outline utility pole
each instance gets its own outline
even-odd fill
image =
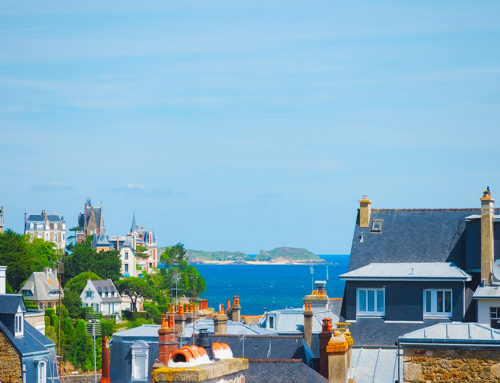
[[[62,304],[62,285],[61,287],[62,280],[61,275],[62,277],[62,256],[60,256],[57,265],[58,280],[59,288],[58,317],[58,359],[59,375],[61,378],[63,374],[62,367],[62,363],[61,342],[61,326]]]

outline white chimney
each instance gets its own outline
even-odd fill
[[[6,294],[6,272],[7,266],[0,266],[0,294]]]

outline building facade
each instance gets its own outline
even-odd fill
[[[54,243],[57,249],[64,251],[66,244],[66,224],[64,218],[56,213],[52,214],[47,214],[45,209],[38,215],[28,215],[27,211],[25,211],[25,234],[29,234],[33,238],[39,238],[45,240],[45,241]]]
[[[103,217],[103,210],[102,203],[100,207],[94,207],[92,204],[90,199],[86,199],[84,206],[84,211],[79,213],[78,220],[78,225],[82,230],[78,233],[77,240],[78,242],[82,242],[88,235],[103,234],[105,231]]]
[[[103,317],[114,318],[117,320],[121,320],[121,296],[113,283],[110,279],[97,281],[93,281],[89,279],[80,296],[83,307],[92,307],[93,311],[101,313]]]

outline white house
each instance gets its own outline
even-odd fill
[[[93,281],[89,279],[80,296],[83,307],[92,307],[95,312],[100,312],[105,317],[112,317],[118,320],[121,320],[121,297],[114,284],[110,279],[97,281]]]

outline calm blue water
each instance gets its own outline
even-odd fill
[[[251,315],[261,314],[265,307],[269,310],[291,307],[302,307],[302,297],[311,292],[311,274],[309,265],[195,265],[206,281],[207,289],[202,298],[208,299],[210,307],[218,307],[219,303],[226,303],[228,298],[232,299],[233,295],[239,295],[242,308],[242,314]],[[330,297],[343,297],[344,282],[338,279],[338,275],[347,271],[349,259],[349,255],[319,255],[328,262],[329,279],[327,285],[327,292]],[[314,265],[314,280],[325,280],[326,265]]]

